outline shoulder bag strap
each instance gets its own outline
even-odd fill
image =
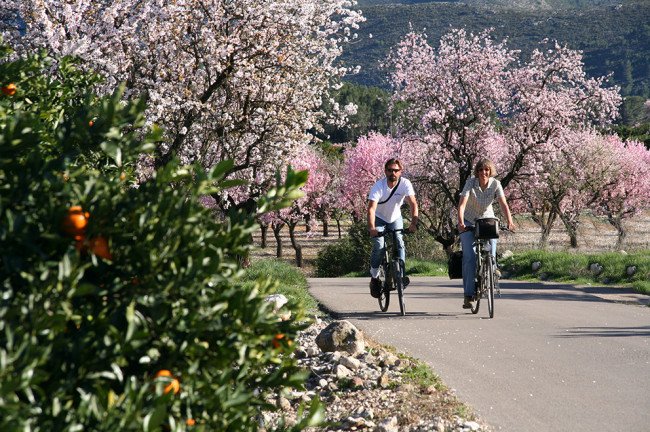
[[[396,190],[399,186],[401,181],[401,176],[398,180],[398,182],[392,190],[390,194],[387,199],[379,202],[377,203],[379,204],[377,205],[386,203],[393,195]]]

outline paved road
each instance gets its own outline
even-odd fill
[[[338,318],[350,320],[368,336],[427,362],[449,387],[454,388],[459,399],[471,406],[480,418],[497,429],[511,432],[580,431],[650,431],[650,307],[646,307],[649,297],[621,290],[602,288],[582,289],[567,285],[502,281],[502,297],[495,299],[495,319],[488,319],[486,303],[476,316],[462,309],[462,290],[458,281],[440,277],[412,278],[406,294],[407,317],[400,317],[397,296],[391,296],[391,305],[386,313],[380,313],[377,300],[370,297],[367,278],[309,279],[310,293]]]

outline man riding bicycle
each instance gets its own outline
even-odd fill
[[[413,232],[417,230],[418,216],[418,208],[412,183],[407,179],[401,177],[402,165],[400,159],[392,158],[385,163],[385,171],[386,177],[379,180],[372,187],[368,198],[369,202],[367,213],[369,232],[373,242],[373,249],[370,260],[370,271],[371,275],[370,288],[371,295],[376,298],[380,295],[381,283],[378,277],[385,244],[384,237],[378,235],[386,229],[397,230],[403,229],[403,219],[401,213],[401,206],[405,200],[410,207],[411,221],[408,231]],[[396,233],[397,249],[400,258],[404,261],[405,257],[404,243],[402,233]],[[405,278],[405,286],[409,280]]]

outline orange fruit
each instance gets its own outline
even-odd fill
[[[174,377],[169,370],[160,370],[154,377],[154,379],[162,377],[172,378],[171,383],[163,388],[165,394],[173,390],[174,394],[178,393],[180,389],[180,384],[178,380]]]
[[[67,214],[62,221],[62,225],[64,230],[66,234],[77,237],[85,235],[85,228],[87,224],[87,217],[88,213],[84,214],[80,206],[71,206],[68,210]]]
[[[186,422],[188,426],[192,426],[196,423],[194,419],[187,419],[187,421]]]
[[[279,341],[284,338],[284,334],[279,334],[275,336],[273,341],[272,342],[272,343],[275,348],[279,348],[280,344]]]
[[[4,86],[1,88],[1,92],[6,96],[11,96],[15,94],[16,92],[17,87],[16,86],[14,83],[11,83],[6,86]]]
[[[103,258],[106,259],[112,260],[113,256],[110,252],[107,240],[101,236],[90,240],[89,244],[89,248],[90,252]]]

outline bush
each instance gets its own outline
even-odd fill
[[[0,243],[0,282],[2,289],[0,304],[0,429],[4,431],[101,430],[184,430],[189,423],[202,430],[255,430],[260,409],[274,409],[266,401],[267,394],[287,386],[298,386],[306,378],[287,353],[304,317],[299,302],[292,302],[292,319],[281,322],[263,299],[276,287],[270,278],[260,278],[256,284],[235,285],[242,272],[236,257],[249,254],[248,236],[257,228],[251,215],[232,213],[220,224],[198,202],[199,196],[219,190],[218,182],[232,163],[224,162],[208,174],[173,162],[139,184],[133,175],[135,159],[161,137],[158,130],[144,131],[144,100],[122,102],[122,88],[110,97],[99,98],[88,90],[97,77],[80,73],[69,58],[61,60],[55,79],[45,78],[53,63],[42,53],[27,59],[0,64],[1,85],[16,84],[15,94],[0,94]],[[305,181],[306,173],[288,172],[285,186],[277,185],[274,201],[267,196],[260,203],[262,210],[287,205],[287,197]],[[295,430],[318,421],[318,402]],[[164,393],[172,382],[180,390]],[[155,377],[164,369],[171,376]]]
[[[372,244],[368,235],[367,225],[362,222],[357,222],[352,224],[348,231],[348,235],[344,237],[336,242],[325,247],[318,252],[315,262],[315,273],[317,277],[338,277],[353,272],[358,272],[368,269],[370,256],[372,249]]]
[[[367,272],[369,268],[370,257],[372,250],[372,243],[368,233],[367,223],[363,222],[356,222],[348,229],[348,235],[319,251],[315,264],[315,273],[317,277],[336,277],[352,273]],[[422,229],[414,233],[404,236],[407,260],[407,267],[409,259],[431,260],[436,259],[440,260],[443,253],[440,247],[436,245],[435,240]]]

